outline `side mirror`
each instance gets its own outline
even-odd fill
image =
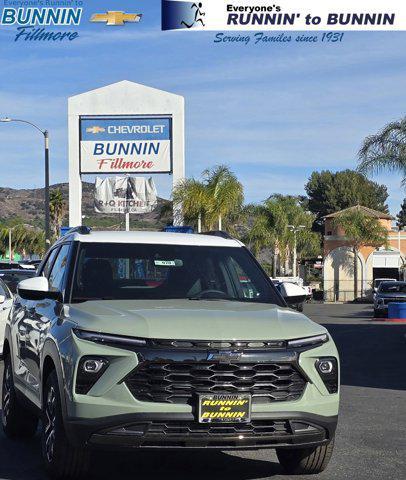
[[[19,296],[24,299],[29,300],[41,300],[47,299],[61,300],[61,292],[49,291],[49,286],[48,279],[42,276],[25,279],[18,283],[17,290]]]
[[[303,303],[306,299],[306,292],[303,288],[298,285],[291,283],[286,282],[280,285],[280,291],[286,302],[289,306]]]
[[[6,301],[6,297],[4,295],[0,295],[0,304],[2,304]]]

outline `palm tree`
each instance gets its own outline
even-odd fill
[[[205,229],[211,230],[211,224],[208,224],[209,216],[208,214],[210,206],[209,207],[210,202],[209,193],[205,185],[201,182],[192,178],[193,179],[185,179],[176,185],[172,193],[173,205],[182,205],[182,211],[184,219],[187,224],[198,225],[198,230],[200,233],[202,226],[202,221]]]
[[[235,174],[225,165],[219,165],[211,169],[207,169],[202,173],[205,180],[205,185],[209,199],[209,209],[208,214],[211,218],[211,224],[216,218],[218,221],[218,230],[222,230],[223,224],[223,220],[229,216],[238,213],[242,207],[244,199],[243,186],[238,180]]]
[[[314,215],[306,211],[300,203],[297,197],[275,194],[268,198],[263,204],[255,206],[247,206],[248,211],[247,216],[248,229],[243,239],[253,251],[255,255],[268,248],[272,249],[273,253],[273,276],[277,276],[277,269],[278,257],[281,263],[287,262],[294,247],[295,239],[294,235],[288,225],[304,225],[304,229],[297,232],[297,250],[298,258],[314,256],[320,253],[320,238],[318,234],[311,231],[311,227],[314,220]]]
[[[244,198],[242,185],[228,167],[224,166],[218,166],[211,169],[208,169],[203,172],[203,181],[193,179],[186,179],[180,182],[173,190],[172,197],[174,205],[181,204],[184,218],[187,223],[194,225],[198,224],[198,232],[202,229],[209,230],[213,230],[218,221],[218,229],[222,231],[223,225],[223,221],[228,221],[241,211]]]
[[[372,217],[361,210],[359,206],[345,210],[336,217],[334,221],[335,226],[341,228],[345,234],[348,243],[352,250],[353,256],[354,288],[354,301],[358,296],[358,257],[361,246],[372,246],[376,247],[386,245],[388,241],[388,231],[380,222],[378,218]]]
[[[360,163],[358,169],[361,173],[372,173],[379,172],[384,169],[392,171],[399,171],[403,178],[401,184],[406,185],[406,116],[398,121],[392,122],[385,126],[381,131],[376,134],[368,136],[365,140],[359,152],[359,157]]]
[[[53,229],[53,233],[54,239],[58,237],[64,214],[65,208],[65,204],[61,190],[59,188],[50,191],[50,206],[49,204],[50,212],[51,222]]]

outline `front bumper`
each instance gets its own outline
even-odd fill
[[[251,424],[201,424],[197,422],[196,405],[142,401],[135,398],[123,380],[139,364],[139,360],[157,353],[145,352],[141,355],[137,352],[94,343],[75,338],[73,349],[74,361],[64,365],[66,369],[66,409],[64,420],[67,433],[71,442],[78,446],[86,445],[95,448],[121,449],[134,448],[203,448],[238,449],[310,446],[326,443],[333,437],[337,422],[339,403],[339,393],[330,394],[315,367],[316,361],[321,357],[339,357],[333,341],[299,353],[295,357],[299,367],[307,379],[306,386],[300,398],[290,401],[276,401],[252,404]],[[74,393],[75,371],[82,355],[99,355],[109,359],[109,368],[86,395]],[[184,353],[173,352],[175,361],[183,360]],[[268,357],[280,360],[280,354],[271,353]],[[170,353],[160,351],[158,356],[166,358]],[[194,361],[199,361],[199,352],[193,352]]]
[[[116,416],[102,421],[95,421],[91,422],[78,419],[69,423],[69,427],[74,434],[76,443],[88,446],[95,449],[102,448],[114,450],[141,448],[146,449],[162,448],[171,449],[192,449],[207,448],[224,450],[229,449],[291,448],[306,447],[324,444],[330,441],[334,435],[337,423],[337,416],[326,417],[298,412],[280,412],[273,415],[253,414],[250,422],[245,424],[198,424],[192,414],[141,414]]]

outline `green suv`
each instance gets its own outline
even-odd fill
[[[2,422],[5,434],[12,439],[34,436],[41,419],[42,449],[46,468],[53,478],[74,478],[86,473],[90,450],[98,448],[121,449],[275,449],[280,462],[289,473],[318,473],[325,468],[332,454],[339,402],[339,362],[336,347],[326,329],[287,307],[285,301],[250,252],[238,241],[219,234],[208,235],[147,232],[92,232],[83,226],[69,232],[49,250],[35,277],[21,282],[6,326],[4,348],[4,374],[2,392]]]

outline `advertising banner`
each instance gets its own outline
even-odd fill
[[[154,182],[152,178],[113,177],[101,178],[97,176],[95,186],[95,196],[94,203],[96,212],[105,214],[120,213],[126,213],[139,214],[151,212],[157,206],[157,191]]]
[[[388,0],[384,3],[377,0],[370,0],[367,7],[361,2],[355,2],[351,0],[333,0],[329,1],[313,0],[305,2],[301,0],[282,0],[276,3],[272,3],[267,0],[258,0],[244,3],[227,0],[205,0],[201,2],[178,0],[162,0],[162,30],[175,30],[179,29],[192,30],[196,29],[217,31],[221,30],[258,31],[268,30],[277,31],[302,31],[394,30],[406,30],[406,12],[400,0]]]
[[[94,117],[90,118],[82,118],[80,124],[80,173],[170,173],[172,169],[172,145],[171,118],[167,117],[161,118],[119,117]]]

